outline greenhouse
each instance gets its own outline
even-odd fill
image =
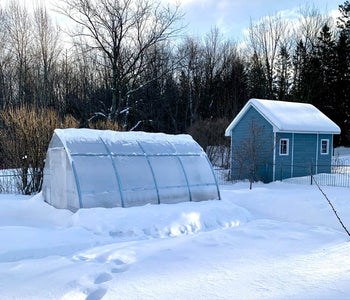
[[[174,203],[186,201],[199,201],[213,199],[220,199],[220,193],[212,166],[207,156],[201,147],[188,135],[170,135],[159,133],[129,132],[119,132],[107,130],[77,129],[56,129],[49,146],[45,164],[43,186],[43,194],[45,201],[57,208],[65,208],[75,211],[80,208],[103,207],[129,207],[147,204]]]

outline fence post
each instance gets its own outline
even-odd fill
[[[281,172],[281,181],[283,181],[283,163],[280,164]]]
[[[310,166],[310,183],[312,186],[313,182],[313,165],[311,161]]]

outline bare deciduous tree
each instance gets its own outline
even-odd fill
[[[203,66],[204,64],[203,58],[203,54],[204,50],[199,41],[193,38],[187,38],[184,42],[179,49],[179,52],[183,54],[184,58],[181,62],[181,95],[185,101],[186,105],[186,120],[189,119],[189,126],[192,126],[199,118],[199,110],[201,94],[201,87],[204,76]]]
[[[273,80],[274,74],[275,64],[279,49],[280,44],[283,40],[284,43],[287,35],[288,37],[288,23],[284,20],[280,14],[273,16],[269,16],[260,21],[256,23],[251,22],[249,30],[249,37],[251,46],[254,54],[260,59],[265,71],[268,85],[269,94],[269,98],[273,100]]]
[[[318,35],[325,23],[329,23],[329,19],[326,15],[322,15],[318,9],[313,5],[307,4],[299,9],[299,15],[298,13],[299,19],[298,26],[295,31],[296,41],[302,41],[305,46],[307,50],[312,50],[316,44],[318,40]]]
[[[16,66],[17,75],[18,93],[16,99],[19,103],[23,103],[29,100],[29,66],[31,57],[30,53],[31,49],[30,45],[33,38],[32,31],[32,25],[30,16],[26,8],[14,1],[9,4],[9,8],[6,10],[7,14],[7,29],[12,49],[14,53]]]
[[[207,110],[208,111],[204,111],[204,116],[210,118],[215,107],[215,105],[219,99],[215,99],[215,80],[221,77],[228,62],[230,46],[229,42],[224,40],[222,35],[217,27],[211,30],[206,36],[204,40],[204,63],[205,81],[206,89],[204,97],[207,98],[204,105]]]
[[[112,106],[110,110],[110,118],[115,119],[121,111],[125,102],[128,91],[132,89],[133,82],[144,72],[146,64],[145,55],[148,50],[154,46],[173,37],[179,32],[180,28],[174,26],[182,17],[177,6],[173,11],[170,7],[164,7],[161,3],[148,0],[62,0],[59,9],[60,12],[78,24],[81,28],[80,32],[73,33],[73,36],[84,37],[87,44],[90,50],[98,50],[107,60],[111,78],[112,102]]]
[[[34,35],[37,48],[37,55],[38,61],[37,65],[39,78],[38,95],[36,100],[42,105],[48,104],[52,106],[54,98],[53,91],[54,93],[53,79],[59,55],[62,49],[59,45],[60,40],[59,38],[60,30],[52,23],[45,6],[35,8],[34,13]]]
[[[8,68],[11,62],[11,53],[9,45],[9,40],[7,30],[7,18],[5,10],[0,7],[0,108],[5,107],[10,101],[11,97],[11,93],[9,92],[9,88],[7,84],[7,78],[12,68]]]

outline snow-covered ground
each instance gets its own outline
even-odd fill
[[[334,151],[333,162],[336,164],[342,164],[346,165],[350,164],[350,147],[338,147],[334,149]]]
[[[69,211],[56,209],[44,203],[40,194],[32,198],[15,195],[0,195],[0,299],[7,299],[187,299],[350,299],[350,239],[341,228],[326,201],[316,187],[283,183],[255,184],[252,191],[248,189],[248,183],[238,183],[220,187],[223,200],[165,205],[147,205],[142,207],[105,209],[83,209],[74,214]],[[350,188],[325,187],[324,190],[332,201],[345,224],[350,228]]]

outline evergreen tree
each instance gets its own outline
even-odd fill
[[[329,27],[326,23],[321,30],[316,47],[316,55],[315,59],[318,60],[318,64],[320,68],[319,77],[319,84],[320,84],[317,88],[319,89],[318,98],[314,99],[314,103],[318,105],[318,108],[330,116],[334,115],[337,106],[334,92],[335,74],[335,43],[332,32],[331,32]]]
[[[255,53],[254,53],[251,59],[251,60],[248,72],[248,92],[249,98],[260,98],[264,99],[269,98],[268,87],[268,81],[265,75],[264,69],[262,64],[257,54]]]
[[[338,27],[340,31],[338,39],[335,48],[335,63],[336,77],[334,89],[335,91],[335,97],[337,100],[337,114],[338,124],[342,130],[339,141],[339,144],[346,145],[350,145],[350,2],[345,0],[345,4],[339,6],[339,8],[341,15],[338,19]]]
[[[301,39],[297,44],[293,58],[293,76],[292,89],[291,96],[293,101],[298,102],[309,102],[307,93],[308,89],[308,84],[306,73],[307,69],[307,59],[308,57],[306,48]]]
[[[226,84],[226,88],[228,91],[230,99],[229,108],[226,112],[226,118],[231,119],[232,117],[237,115],[244,105],[248,99],[247,82],[247,73],[245,69],[245,64],[238,56],[233,62],[232,60],[229,76],[225,82]]]
[[[339,36],[338,40],[335,46],[335,71],[336,69],[334,86],[335,110],[336,123],[340,126],[342,131],[340,136],[339,143],[345,145],[345,144],[350,145],[349,137],[350,138],[349,134],[350,126],[349,122],[350,120],[350,71],[350,59],[349,61],[350,47],[349,40],[345,34],[343,30]]]
[[[345,30],[347,36],[349,37],[350,31],[350,3],[349,1],[345,1],[343,5],[339,5],[339,8],[341,15],[338,19],[338,27],[343,30]]]
[[[290,56],[286,47],[287,46],[281,46],[277,60],[276,65],[276,74],[274,79],[275,83],[275,94],[277,99],[285,101],[289,100],[289,94],[291,82],[291,61]]]

